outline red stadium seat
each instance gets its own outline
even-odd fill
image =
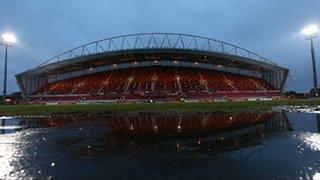
[[[64,99],[69,99],[65,96],[71,96],[74,101],[79,94],[79,97],[84,96],[92,100],[119,98],[123,98],[123,100],[145,100],[157,98],[166,100],[171,99],[177,100],[182,97],[196,99],[210,99],[228,97],[248,97],[281,96],[281,93],[273,86],[262,79],[206,69],[179,67],[168,67],[155,66],[149,67],[121,69],[105,72],[82,76],[50,83],[41,88],[33,94],[42,96],[57,95],[63,95]]]

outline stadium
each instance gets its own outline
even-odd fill
[[[16,75],[18,84],[23,96],[31,103],[76,103],[131,102],[161,102],[184,101],[209,101],[277,99],[282,98],[282,91],[288,75],[289,70],[280,66],[256,53],[228,43],[209,38],[192,35],[172,33],[141,33],[114,37],[92,42],[67,51],[48,60],[36,67]]]

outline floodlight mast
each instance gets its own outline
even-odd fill
[[[13,46],[13,45],[16,41],[16,36],[10,33],[5,33],[1,35],[2,39],[0,42],[0,46],[1,45],[5,46],[5,58],[4,73],[4,77],[3,94],[3,103],[5,106],[6,102],[7,86],[7,69],[8,53],[8,48]]]
[[[318,84],[317,80],[317,76],[315,60],[315,54],[313,42],[313,39],[317,37],[318,35],[319,30],[317,25],[313,24],[308,27],[302,30],[302,32],[305,36],[306,41],[307,40],[310,40],[311,54],[312,63],[313,73],[314,88],[315,92],[317,92]]]

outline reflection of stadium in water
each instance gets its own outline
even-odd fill
[[[13,118],[9,120],[3,119],[1,121],[1,133],[8,133],[12,131],[16,131],[27,128],[63,127],[66,126],[80,126],[94,122],[98,122],[111,130],[112,134],[118,137],[125,136],[139,137],[140,136],[161,136],[162,138],[165,136],[169,137],[180,136],[206,136],[212,134],[218,134],[235,131],[240,129],[242,130],[261,127],[267,131],[282,131],[291,130],[291,126],[285,114],[286,113],[243,113],[234,115],[224,114],[201,114],[179,115],[146,115],[128,116],[124,115],[116,116],[94,117],[84,116],[67,116],[46,117],[24,118]]]
[[[161,116],[157,115],[121,116],[94,117],[84,116],[63,116],[39,118],[17,119],[15,126],[17,131],[26,128],[45,128],[70,129],[91,129],[88,131],[81,130],[85,135],[75,135],[74,138],[84,138],[92,142],[92,136],[99,142],[103,142],[98,148],[106,150],[119,150],[125,147],[140,147],[142,144],[154,146],[163,145],[164,148],[181,150],[188,149],[206,151],[212,151],[213,147],[215,152],[228,151],[235,149],[255,146],[263,143],[264,139],[269,137],[268,135],[273,132],[284,132],[293,130],[285,113],[274,113],[245,113],[232,115],[226,114],[202,114],[178,115],[165,115]],[[11,133],[14,129],[9,130],[4,128],[1,133]],[[86,145],[78,150],[86,152]],[[5,127],[8,121],[2,120],[5,125],[1,127]]]
[[[150,116],[130,117],[126,116],[122,117],[117,117],[109,125],[115,134],[122,135],[168,135],[172,136],[174,135],[181,136],[190,134],[199,135],[206,135],[218,133],[222,133],[239,129],[241,129],[262,124],[268,129],[287,129],[286,125],[290,122],[283,122],[284,116],[281,112],[279,116],[277,113],[244,113],[242,114],[231,115],[225,114],[206,114],[179,116]]]
[[[176,147],[177,149],[194,148],[204,151],[212,151],[214,146],[215,151],[230,149],[251,146],[253,146],[260,144],[259,140],[263,140],[270,132],[282,132],[291,131],[292,129],[291,125],[285,113],[244,113],[235,115],[219,114],[221,115],[213,114],[182,116],[148,117],[118,117],[110,126],[113,130],[114,135],[122,139],[131,139],[132,141],[153,143],[167,140],[165,143],[166,147]]]

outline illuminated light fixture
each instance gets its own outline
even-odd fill
[[[6,45],[12,46],[13,44],[17,42],[17,40],[15,36],[16,35],[14,35],[11,33],[5,33],[1,35],[3,43]]]
[[[157,63],[159,61],[154,61],[154,63]]]
[[[317,96],[318,90],[319,92],[318,87],[317,74],[315,58],[315,52],[314,48],[313,39],[317,37],[319,30],[318,26],[316,24],[312,24],[310,25],[301,31],[302,35],[303,33],[305,37],[305,39],[310,41],[311,53],[312,66],[313,74],[313,83],[314,95]]]
[[[134,64],[138,64],[139,63],[135,61]]]
[[[199,140],[197,141],[199,145],[201,144],[201,140]]]
[[[221,135],[220,140],[222,140],[223,142],[224,138],[223,135]]]
[[[8,48],[13,46],[14,42],[15,44],[17,40],[15,36],[11,33],[5,33],[1,35],[0,45],[1,45],[5,46],[5,58],[4,63],[5,61],[4,70],[4,76],[3,94],[3,103],[4,105],[8,102],[6,102],[7,88],[7,71],[8,53]]]
[[[113,64],[114,67],[118,66],[116,65],[118,64]]]
[[[179,62],[175,60],[174,63],[178,63]]]
[[[157,130],[158,128],[158,126],[156,125],[154,125],[154,130]]]
[[[180,80],[180,77],[178,76],[175,78],[178,80]]]
[[[310,39],[316,37],[319,31],[319,29],[317,25],[316,24],[312,24],[302,30],[301,33],[305,35],[306,39]]]

